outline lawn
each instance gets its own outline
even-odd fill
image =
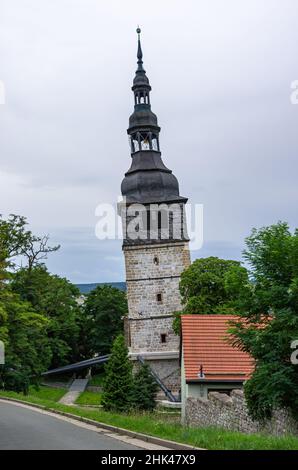
[[[157,413],[147,414],[138,414],[134,413],[128,414],[124,414],[107,412],[99,408],[97,410],[91,409],[84,409],[77,406],[68,406],[57,403],[57,394],[54,399],[43,398],[58,392],[63,392],[60,390],[50,389],[37,392],[30,390],[30,395],[26,396],[13,392],[6,392],[0,391],[0,398],[5,396],[43,405],[48,409],[64,411],[79,416],[85,417],[96,421],[147,434],[211,450],[298,450],[298,437],[291,436],[277,437],[259,434],[248,435],[209,427],[203,428],[191,428],[183,427],[180,423],[171,421],[174,419],[170,415]]]
[[[80,394],[75,403],[81,405],[98,406],[100,403],[101,397],[100,393],[93,392],[87,391],[85,391]]]
[[[26,396],[13,392],[4,392],[0,391],[0,399],[1,395],[25,400],[34,403],[40,404],[53,402],[54,403],[58,402],[66,392],[66,389],[55,388],[43,386],[40,386],[37,391],[32,385],[29,390],[29,394]]]
[[[31,386],[29,392],[31,396],[36,397],[43,400],[48,400],[56,402],[58,402],[67,391],[67,389],[59,388],[48,387],[44,386],[39,386],[41,387],[37,390],[32,387]]]

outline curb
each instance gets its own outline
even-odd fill
[[[95,427],[111,431],[120,435],[126,435],[132,438],[136,438],[144,441],[150,443],[155,444],[166,447],[170,449],[177,450],[207,450],[189,445],[152,436],[118,427],[100,422],[87,418],[79,416],[69,413],[41,405],[8,397],[4,397],[0,396],[0,400],[11,402],[20,403],[35,408],[51,412],[55,414],[71,418],[78,421],[95,426]]]

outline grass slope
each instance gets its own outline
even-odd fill
[[[100,404],[101,397],[102,396],[98,393],[87,391],[85,391],[81,393],[75,402],[75,403],[80,405],[97,406]]]
[[[212,450],[298,450],[298,438],[293,436],[276,437],[259,434],[248,435],[209,427],[205,428],[187,428],[178,423],[173,422],[173,418],[168,415],[155,413],[149,414],[119,414],[106,412],[99,408],[98,410],[88,409],[84,409],[77,406],[67,406],[57,403],[57,395],[55,394],[55,399],[47,399],[43,396],[54,396],[55,389],[45,390],[37,392],[31,389],[28,397],[14,392],[6,392],[0,391],[0,397],[8,397],[20,399],[25,401],[42,405],[48,409],[64,411],[80,416],[92,419],[96,421],[155,436]]]
[[[5,396],[22,400],[27,401],[38,404],[51,403],[55,403],[59,401],[66,392],[66,389],[61,389],[43,386],[41,386],[37,391],[32,385],[29,390],[29,394],[26,396],[20,393],[13,392],[7,391],[0,391],[0,397]]]

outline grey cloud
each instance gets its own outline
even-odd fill
[[[62,243],[62,249],[49,260],[49,268],[77,282],[118,281],[124,278],[123,263],[115,261],[121,254],[121,242],[100,242],[94,237],[95,207],[100,202],[114,202],[119,194],[122,176],[131,164],[125,129],[134,104],[130,88],[136,65],[136,25],[140,23],[143,30],[144,64],[152,85],[152,107],[162,127],[161,144],[165,163],[179,179],[181,191],[191,202],[204,204],[204,247],[192,257],[218,253],[224,257],[240,257],[244,238],[253,227],[273,223],[280,219],[287,220],[293,226],[297,225],[298,107],[290,104],[291,82],[297,78],[298,4],[293,0],[262,2],[257,1],[217,0],[206,1],[151,0],[151,6],[139,0],[99,2],[95,0],[26,0],[0,0],[0,52],[2,67],[0,74],[6,89],[6,104],[0,106],[0,199],[3,213],[18,212],[27,216],[32,226],[53,234],[55,241]]]

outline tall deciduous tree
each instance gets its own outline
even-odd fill
[[[125,292],[107,285],[97,287],[89,293],[85,305],[84,310],[87,326],[89,349],[94,353],[102,355],[110,352],[113,341],[123,330],[123,317],[127,312],[127,301]]]
[[[48,254],[56,251],[60,249],[60,245],[52,246],[52,247],[48,245],[49,239],[49,235],[37,236],[31,235],[26,242],[21,252],[21,253],[25,258],[27,262],[27,268],[30,272],[35,266],[41,265],[41,261],[47,260]]]
[[[31,231],[27,229],[27,221],[23,216],[10,215],[6,221],[0,215],[0,340],[4,342],[6,349],[6,361],[5,366],[1,366],[1,379],[5,386],[19,390],[25,390],[30,382],[50,366],[54,367],[80,359],[82,355],[78,339],[82,324],[82,311],[78,304],[79,290],[66,280],[50,274],[44,265],[40,264],[50,252],[55,251],[60,247],[49,247],[48,242],[48,236],[40,237],[33,235]],[[16,257],[21,257],[26,260],[26,267],[19,270],[14,262]]]
[[[4,257],[7,263],[16,256],[21,255],[24,248],[33,234],[30,231],[26,229],[27,222],[25,217],[12,214],[5,221],[0,214],[0,253],[2,258]]]
[[[22,300],[18,294],[12,291],[10,283],[13,274],[9,271],[13,266],[12,258],[21,254],[25,246],[32,235],[30,231],[26,230],[26,219],[20,216],[12,215],[5,221],[0,215],[0,339],[5,345],[5,365],[0,366],[0,381],[2,386],[20,391],[27,391],[29,382],[49,366],[51,358],[51,351],[49,347],[46,329],[48,324],[47,319],[36,311],[29,302]]]
[[[247,282],[247,270],[237,261],[220,259],[216,257],[209,257],[195,260],[181,275],[180,287],[180,291],[184,307],[182,312],[176,312],[174,322],[174,330],[178,335],[180,331],[180,314],[235,314],[234,304],[235,295],[230,286],[234,275],[237,271],[237,279],[244,283]]]
[[[52,356],[47,335],[48,320],[42,315],[37,313],[29,303],[21,300],[19,296],[8,289],[0,293],[0,339],[5,343],[5,366],[2,366],[0,374],[1,380],[5,387],[23,391],[27,391],[27,384],[39,376],[50,365],[51,357]]]
[[[77,300],[80,294],[78,289],[75,286],[65,279],[49,273],[44,265],[39,265],[30,269],[20,269],[15,275],[11,285],[13,290],[20,295],[21,299],[29,302],[37,312],[44,316],[47,320],[47,334],[52,354],[52,358],[51,367],[57,367],[69,363],[81,359],[78,341],[79,335],[79,325],[81,318],[81,308],[78,304]]]
[[[245,321],[235,322],[232,332],[234,333],[234,344],[251,354],[255,360],[256,367],[252,377],[245,385],[245,394],[252,418],[265,419],[271,415],[273,408],[284,407],[291,409],[294,414],[298,419],[298,366],[291,363],[292,350],[291,345],[293,341],[298,339],[298,229],[291,233],[287,224],[282,222],[259,230],[254,229],[251,235],[246,240],[246,248],[244,256],[250,267],[250,282],[245,284],[237,283],[237,276],[234,276],[231,288],[238,297],[237,310]]]
[[[200,313],[204,314],[221,313],[221,308],[234,298],[229,291],[227,291],[225,283],[225,276],[233,267],[240,267],[240,262],[229,260],[220,259],[216,257],[196,259],[181,275],[180,290],[182,297],[183,304],[185,305],[184,313]],[[245,271],[246,268],[240,268]]]
[[[27,263],[27,268],[30,270],[37,265],[43,260],[47,259],[47,255],[52,252],[56,251],[60,248],[60,244],[52,247],[48,245],[49,237],[48,235],[40,236],[33,235],[31,231],[26,228],[28,224],[26,218],[22,216],[11,214],[5,221],[0,214],[0,256],[5,258],[8,265],[13,266],[13,258],[19,256],[24,257]]]

